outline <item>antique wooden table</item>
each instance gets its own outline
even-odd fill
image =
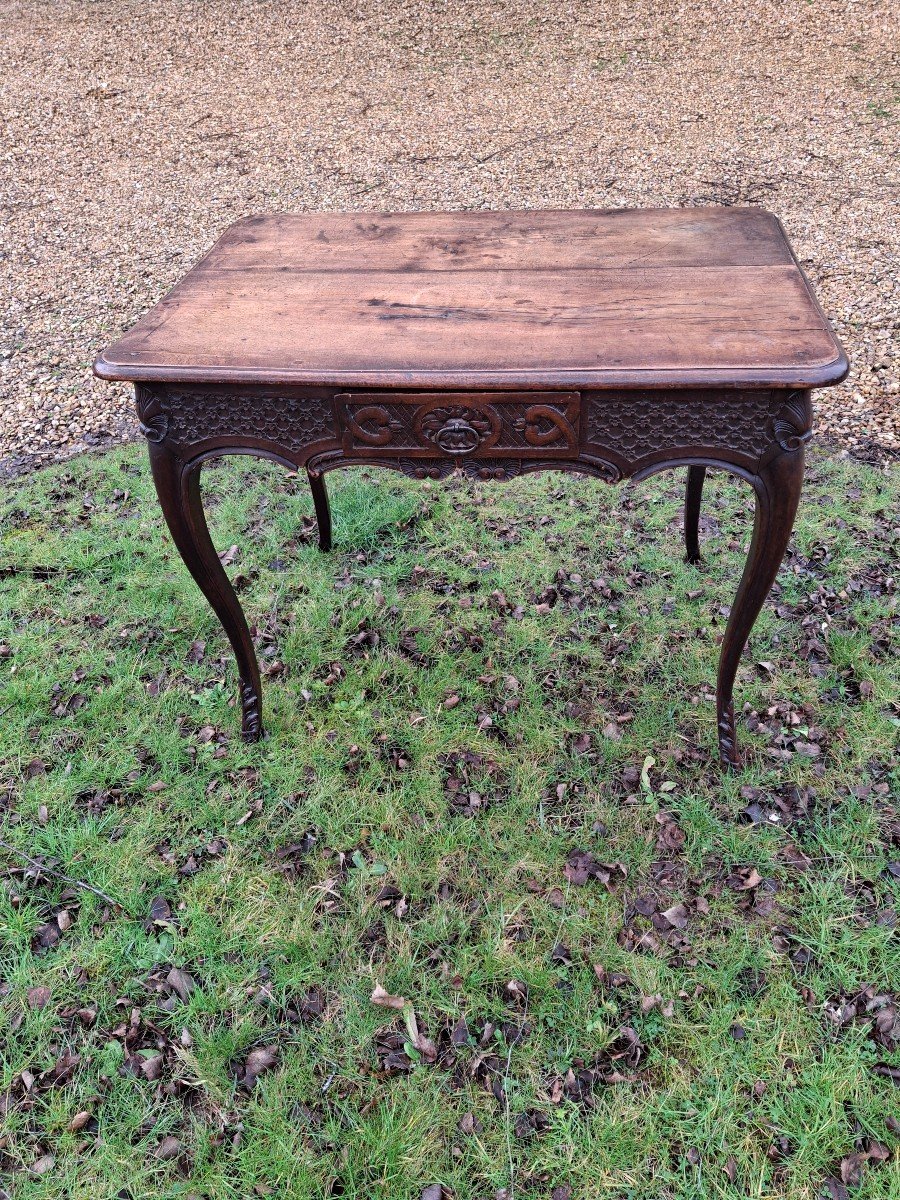
[[[719,466],[751,483],[757,498],[752,543],[722,644],[717,684],[719,753],[726,764],[738,764],[732,694],[739,657],[784,555],[801,489],[804,449],[811,432],[810,388],[837,383],[848,364],[775,217],[757,208],[698,208],[674,210],[272,215],[247,218],[232,226],[187,277],[94,364],[102,379],[134,381],[138,411],[163,512],[186,566],[220,618],[238,659],[243,736],[250,741],[262,734],[260,676],[248,624],[208,533],[198,484],[202,462],[227,453],[257,454],[308,472],[323,551],[332,545],[324,472],[354,463],[392,467],[417,478],[441,478],[457,468],[478,480],[506,480],[527,471],[551,468],[589,473],[611,482],[686,465],[685,537],[688,560],[699,561],[698,520],[705,469]]]

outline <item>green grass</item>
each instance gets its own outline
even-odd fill
[[[886,1071],[900,1068],[897,907],[900,816],[898,609],[900,476],[815,453],[791,551],[739,671],[737,708],[746,768],[724,777],[715,762],[714,684],[717,650],[753,516],[748,489],[714,474],[704,496],[704,568],[682,563],[679,476],[620,490],[556,474],[497,485],[413,483],[388,473],[331,476],[337,550],[324,557],[314,548],[304,482],[244,459],[204,474],[215,543],[240,548],[231,566],[266,666],[264,743],[239,742],[233,663],[218,625],[171,548],[138,446],[45,471],[0,492],[0,873],[0,1176],[17,1199],[344,1197],[415,1200],[433,1183],[460,1200],[502,1196],[647,1200],[755,1197],[900,1197],[898,1091]],[[621,867],[578,887],[565,873],[572,850]],[[375,984],[408,1001],[404,1013],[370,1003]],[[868,986],[856,1017],[839,1010]]]

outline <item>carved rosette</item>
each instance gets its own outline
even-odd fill
[[[138,385],[135,390],[136,406],[140,424],[140,433],[150,442],[154,444],[161,444],[167,437],[169,430],[169,418],[163,407],[162,398],[158,394]]]

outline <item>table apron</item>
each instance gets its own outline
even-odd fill
[[[659,464],[693,461],[732,464],[751,474],[772,454],[795,446],[810,436],[812,419],[809,392],[784,389],[637,389],[565,391],[454,391],[414,392],[309,388],[140,385],[135,390],[142,432],[153,444],[164,445],[183,461],[225,452],[256,452],[296,465],[325,469],[354,462],[381,463],[417,476],[441,477],[458,466],[474,477],[499,479],[542,468],[589,469],[612,480],[649,472]]]

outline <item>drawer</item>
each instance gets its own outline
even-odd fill
[[[580,394],[576,392],[432,392],[406,393],[350,392],[336,395],[335,402],[345,455],[359,457],[448,458],[569,458],[577,456],[579,440]]]

